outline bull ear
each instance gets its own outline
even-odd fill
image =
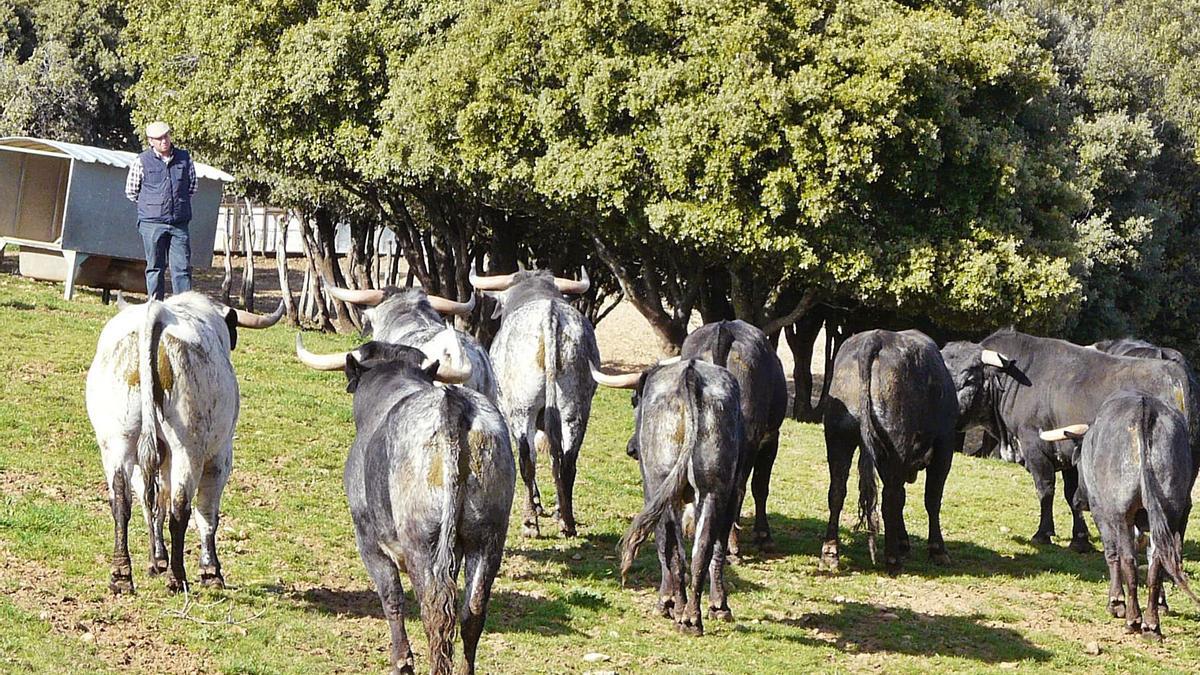
[[[347,393],[354,394],[358,385],[364,369],[352,353],[346,355],[344,371],[347,379]]]
[[[498,319],[502,318],[503,310],[503,292],[491,291],[483,291],[484,295],[492,299],[495,305],[491,317],[493,319]]]
[[[422,368],[423,372],[431,378],[436,380],[440,365],[440,361],[436,359],[428,359]]]
[[[232,308],[227,308],[224,318],[229,334],[231,352],[236,348],[237,340],[237,334],[238,318],[236,310]]]

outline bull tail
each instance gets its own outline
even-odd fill
[[[621,540],[618,548],[621,558],[621,576],[623,585],[639,548],[651,531],[656,527],[667,510],[682,500],[689,482],[691,460],[697,441],[697,429],[700,422],[699,399],[702,393],[694,367],[689,365],[684,372],[684,418],[683,422],[684,432],[681,447],[675,462],[662,483],[650,494],[643,509],[633,520],[630,527]]]
[[[724,321],[717,322],[717,332],[712,354],[712,363],[721,367],[727,367],[728,357],[734,341],[734,336],[728,327],[728,322]]]
[[[146,304],[146,316],[139,337],[138,370],[141,408],[141,427],[137,450],[137,461],[145,482],[144,501],[152,510],[156,502],[157,478],[162,459],[158,442],[157,425],[157,412],[163,401],[163,390],[158,367],[158,355],[160,343],[165,324],[163,318],[164,304],[153,299]]]
[[[883,347],[882,340],[877,333],[870,333],[864,355],[859,364],[862,389],[860,400],[859,420],[862,448],[858,461],[859,479],[859,528],[865,523],[868,529],[868,543],[872,564],[876,563],[876,538],[879,531],[879,524],[876,512],[878,497],[875,474],[879,453],[891,447],[891,443],[874,410],[871,386],[873,365]]]
[[[469,434],[469,403],[458,391],[448,388],[444,390],[439,418],[442,422],[442,434],[437,452],[441,454],[443,498],[439,527],[432,563],[426,573],[426,582],[420,609],[429,644],[430,671],[434,673],[449,673],[453,671],[453,647],[457,626],[457,587],[458,557],[456,552],[457,530],[464,504],[466,484],[469,474],[470,450],[467,443]]]
[[[1149,453],[1152,434],[1152,426],[1156,420],[1156,415],[1143,398],[1138,438],[1141,469],[1141,480],[1144,506],[1147,512],[1153,546],[1151,565],[1157,563],[1184,592],[1200,606],[1200,600],[1191,590],[1182,566],[1182,543],[1179,537],[1174,533],[1163,506],[1165,500],[1160,483],[1154,473]]]
[[[550,445],[550,452],[552,456],[562,451],[562,441],[561,418],[557,403],[558,351],[558,343],[557,339],[559,328],[557,308],[552,303],[544,321],[542,338],[543,344],[542,362],[545,379],[544,383],[545,389],[542,428]]]

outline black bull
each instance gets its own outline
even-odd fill
[[[739,387],[734,377],[724,368],[697,360],[684,360],[679,363],[654,367],[641,376],[635,393],[636,443],[643,480],[644,506],[620,543],[622,580],[626,578],[640,544],[654,530],[662,574],[658,610],[676,621],[681,631],[703,633],[700,599],[706,572],[710,578],[709,618],[732,620],[726,597],[723,573],[726,541],[737,514],[739,486],[745,477],[747,447],[742,438],[743,422],[739,404]],[[686,573],[683,503],[695,502],[695,533],[690,576]]]
[[[1181,410],[1189,421],[1191,446],[1197,448],[1196,401],[1185,369],[1172,361],[1114,356],[1057,339],[1036,337],[1009,330],[998,331],[978,344],[952,341],[941,351],[957,388],[965,425],[982,425],[1011,453],[1021,460],[1033,478],[1040,505],[1040,524],[1031,541],[1049,544],[1054,533],[1053,504],[1056,472],[1063,472],[1064,496],[1073,513],[1071,550],[1092,551],[1087,524],[1073,503],[1079,480],[1068,449],[1041,439],[1038,432],[1074,424],[1091,424],[1104,401],[1114,392],[1124,389],[1143,391]],[[985,348],[1004,354],[1008,361],[1003,369],[983,365],[978,354]]]
[[[727,368],[737,381],[741,392],[740,405],[745,427],[745,442],[747,446],[747,460],[753,476],[750,480],[755,503],[754,535],[759,544],[767,544],[771,539],[766,506],[772,469],[778,452],[779,431],[786,413],[787,403],[786,381],[782,365],[764,333],[754,325],[738,320],[716,322],[702,326],[687,337],[681,348],[682,359],[701,359]],[[730,538],[730,550],[735,556],[739,551],[735,529]],[[747,477],[743,477],[739,487],[739,513],[745,490]]]
[[[875,559],[875,533],[879,530],[874,513],[876,498],[874,474],[877,468],[883,485],[882,504],[885,541],[885,558],[889,572],[896,573],[909,546],[903,515],[905,498],[904,483],[914,481],[919,470],[928,468],[924,503],[929,516],[928,552],[934,562],[948,562],[940,526],[940,511],[944,485],[953,459],[958,408],[954,387],[934,341],[918,331],[895,332],[876,329],[854,335],[840,348],[835,363],[824,422],[830,478],[829,499],[830,517],[822,550],[821,567],[836,571],[839,557],[839,522],[855,447],[860,446],[860,520],[869,523],[871,557]]]

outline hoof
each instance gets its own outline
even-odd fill
[[[698,637],[703,635],[703,626],[698,622],[694,623],[687,621],[681,621],[676,624],[677,629],[682,633]]]
[[[119,595],[126,594],[130,595],[134,594],[134,588],[131,576],[118,576],[114,575],[110,580],[109,587],[110,591],[115,595]]]
[[[395,661],[393,669],[390,671],[392,675],[411,675],[415,673],[414,658],[411,651],[406,657]]]
[[[664,618],[673,619],[674,617],[674,602],[672,598],[660,599],[657,604],[657,609],[660,615]]]
[[[148,575],[152,577],[165,573],[169,568],[169,561],[166,559],[158,559],[148,564],[147,571]]]
[[[169,575],[166,581],[167,589],[172,593],[177,593],[185,591],[187,586],[186,580],[182,580],[178,579],[172,575]]]
[[[1136,634],[1141,632],[1141,626],[1140,622],[1136,622],[1128,623],[1127,621],[1126,628],[1126,633],[1132,634]]]
[[[1113,618],[1125,618],[1126,606],[1124,601],[1120,600],[1111,600],[1108,605],[1108,611]]]
[[[885,562],[886,570],[888,575],[893,576],[900,574],[903,570],[903,566],[902,561],[898,558],[887,558]]]
[[[731,622],[734,620],[732,612],[727,608],[713,608],[709,607],[707,618],[714,620],[726,622]]]
[[[945,549],[930,549],[928,552],[928,556],[930,561],[938,565],[951,565],[951,560]]]
[[[577,536],[577,532],[574,526],[569,527],[563,524],[560,524],[559,529],[561,535],[566,538],[573,538]]]
[[[202,574],[200,578],[201,586],[218,589],[224,589],[226,588],[224,580],[222,576],[218,574],[214,575],[210,575]]]
[[[529,538],[536,538],[540,536],[540,529],[536,520],[527,520],[523,523],[522,532],[522,536]]]
[[[1151,642],[1161,642],[1163,639],[1160,626],[1156,626],[1152,628],[1143,627],[1142,638]]]
[[[819,561],[819,571],[838,572],[839,560],[838,545],[836,541],[828,541],[823,544],[821,554]]]
[[[1030,539],[1031,543],[1043,545],[1047,545],[1052,544],[1052,536],[1051,534],[1039,532],[1033,535]]]
[[[1096,550],[1087,538],[1074,538],[1069,545],[1068,548],[1073,551],[1079,553],[1092,553]]]

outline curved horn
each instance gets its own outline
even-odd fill
[[[473,292],[468,302],[460,302],[433,295],[427,295],[428,300],[435,311],[445,314],[469,315],[475,307],[475,295]]]
[[[983,349],[981,355],[981,361],[986,365],[990,365],[999,368],[1006,368],[1011,361],[1010,359],[1001,353],[988,349]]]
[[[579,281],[563,278],[555,277],[554,282],[557,288],[561,293],[568,294],[585,294],[590,287],[590,278],[585,267],[581,267],[581,278]]]
[[[385,297],[383,290],[358,290],[346,289],[330,285],[324,286],[331,296],[340,301],[345,302],[362,305],[375,306],[381,303]]]
[[[279,322],[283,315],[285,310],[284,302],[281,300],[275,311],[269,315],[260,315],[250,312],[242,310],[235,310],[237,317],[237,325],[241,327],[255,329],[269,328]]]
[[[1088,424],[1077,424],[1059,428],[1040,432],[1039,436],[1042,440],[1050,442],[1069,440],[1075,440],[1083,437],[1089,428]]]
[[[512,284],[516,275],[514,274],[483,276],[477,276],[473,269],[469,273],[469,280],[473,287],[480,290],[503,291],[508,289]]]
[[[462,384],[469,380],[471,375],[471,368],[469,362],[465,363],[463,368],[456,368],[435,358],[427,356],[421,367],[423,370],[428,368],[436,362],[438,367],[435,377],[436,381],[449,384]]]
[[[669,357],[658,361],[657,365],[661,366],[672,365],[681,361],[683,356],[677,355],[678,356]]]
[[[616,375],[609,375],[602,372],[593,366],[590,366],[591,374],[593,378],[597,383],[608,387],[624,389],[632,389],[636,387],[642,373],[638,372]]]
[[[357,352],[342,352],[330,354],[313,354],[303,347],[301,333],[296,333],[296,354],[300,361],[309,367],[316,370],[329,371],[342,370],[345,366],[347,354],[354,354],[356,358],[360,358]]]

